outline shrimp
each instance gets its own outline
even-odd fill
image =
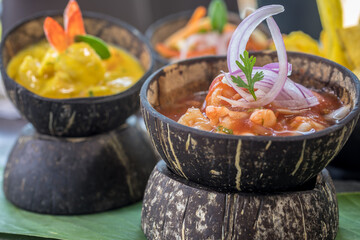
[[[324,129],[325,127],[324,125],[316,122],[310,118],[309,117],[297,116],[291,121],[290,126],[295,130],[302,132],[307,132],[312,130],[313,128],[316,132],[317,131]]]
[[[249,117],[249,113],[245,112],[233,111],[230,110],[226,107],[221,106],[223,107],[207,106],[205,112],[206,110],[206,115],[209,119],[211,124],[214,126],[222,126],[231,129],[235,128],[236,125],[239,124],[239,120],[245,119]]]
[[[209,105],[218,106],[223,106],[225,102],[218,97],[221,96],[232,99],[235,97],[234,101],[235,100],[238,100],[240,97],[234,89],[226,84],[221,82],[222,77],[220,76],[214,80],[211,86],[208,94],[206,98],[206,103],[209,107]]]
[[[211,125],[209,120],[201,113],[200,109],[192,107],[193,108],[189,108],[185,114],[181,116],[181,117],[178,121],[178,123],[191,127],[196,128],[201,130],[210,131],[213,129],[213,126]]]
[[[275,126],[277,122],[277,118],[272,110],[266,109],[260,109],[255,111],[251,114],[250,119],[253,123],[266,127],[270,128]]]
[[[205,112],[206,110],[206,116],[209,118],[212,125],[217,125],[219,122],[221,117],[222,118],[223,118],[228,115],[230,110],[228,108],[224,107],[207,106]]]

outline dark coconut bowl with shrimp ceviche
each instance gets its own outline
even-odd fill
[[[169,65],[161,69],[148,78],[141,91],[142,112],[153,144],[170,169],[176,174],[191,181],[226,191],[262,192],[285,191],[314,182],[317,175],[336,155],[342,148],[355,126],[359,116],[359,81],[353,73],[344,67],[327,59],[311,55],[286,51],[280,31],[272,16],[285,11],[281,5],[269,5],[257,10],[242,21],[233,34],[228,48],[227,57],[206,57],[188,60]],[[256,27],[266,20],[276,47],[276,52],[264,52],[248,53],[245,49],[248,39]]]

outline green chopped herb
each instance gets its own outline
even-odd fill
[[[200,29],[198,33],[202,34],[203,33],[207,33],[207,30],[203,28],[204,29]]]
[[[88,90],[90,91],[88,92],[90,97],[94,97],[94,94],[92,90]]]
[[[221,33],[222,32],[224,27],[228,20],[227,12],[227,8],[225,2],[222,0],[212,0],[209,6],[208,11],[208,17],[209,15],[211,21],[212,29],[220,32]]]
[[[75,41],[78,42],[85,42],[89,44],[95,51],[100,57],[102,59],[108,59],[111,55],[107,45],[104,41],[99,38],[96,37],[91,35],[78,35],[75,37]]]
[[[242,70],[245,75],[247,80],[247,85],[240,76],[234,77],[236,76],[231,76],[233,82],[239,87],[247,89],[254,99],[256,102],[256,97],[254,89],[254,85],[257,81],[261,81],[264,77],[264,73],[262,71],[258,72],[256,72],[253,77],[252,74],[253,68],[254,66],[256,61],[256,57],[250,56],[252,57],[249,57],[249,53],[245,50],[243,54],[244,55],[240,55],[240,58],[244,65],[243,65],[238,61],[236,61],[236,63],[241,70]]]
[[[228,128],[222,126],[218,126],[216,129],[216,131],[221,132],[228,134],[233,134],[233,130],[232,129],[228,129]]]

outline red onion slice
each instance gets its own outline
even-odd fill
[[[219,97],[235,107],[252,108],[257,108],[272,103],[281,107],[287,107],[291,109],[300,109],[312,107],[319,103],[317,99],[310,90],[299,84],[293,82],[286,76],[291,75],[292,69],[292,65],[287,60],[287,56],[285,47],[281,33],[275,21],[271,16],[284,11],[283,5],[271,5],[260,8],[244,20],[236,29],[230,41],[227,59],[228,66],[230,73],[223,73],[228,84],[233,87],[235,91],[241,95],[242,99],[236,101],[223,97]],[[256,82],[254,88],[258,90],[254,93],[258,96],[256,101],[252,98],[250,93],[239,87],[233,82],[230,75],[239,76],[246,82],[246,78],[243,72],[237,66],[236,61],[241,62],[240,56],[245,50],[245,48],[251,34],[260,23],[266,19],[269,28],[277,51],[279,62],[267,64],[262,67],[253,67],[253,75],[257,72],[261,71],[265,74],[263,80]]]
[[[227,61],[229,72],[233,72],[238,68],[235,61],[240,60],[239,57],[245,51],[246,45],[252,33],[260,23],[269,17],[276,14],[280,13],[284,11],[284,7],[280,5],[271,5],[265,6],[260,8],[251,14],[241,22],[234,32],[230,41],[227,54]]]
[[[310,90],[303,86],[292,81],[291,79],[287,78],[284,86],[273,102],[273,104],[282,107],[286,107],[290,109],[300,109],[307,108],[315,106],[319,104],[318,99],[314,96]],[[259,99],[260,98],[267,94],[271,89],[275,83],[274,80],[277,76],[277,73],[274,71],[263,69],[253,69],[253,75],[257,72],[262,71],[264,74],[264,79],[261,81],[255,83],[254,87],[259,90],[255,92]],[[239,87],[232,81],[229,73],[223,73],[227,83],[238,93],[244,98],[236,101],[240,101],[240,106],[239,104],[233,105],[233,103],[228,102],[234,106],[232,107],[243,107],[244,103],[241,102],[249,102],[254,100],[251,94],[245,91]],[[236,74],[233,74],[233,76],[238,76],[242,78],[246,83],[246,78],[244,73],[240,71]],[[226,101],[228,99],[222,99]]]
[[[265,65],[262,67],[254,67],[254,69],[266,69],[271,70],[278,73],[279,71],[279,63],[277,62],[273,62],[275,63],[270,63]],[[292,64],[288,63],[288,72],[287,76],[290,76],[292,72]]]

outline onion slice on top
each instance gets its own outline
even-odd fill
[[[292,65],[288,63],[286,51],[283,39],[280,31],[275,21],[271,16],[283,12],[284,8],[280,5],[270,5],[258,9],[253,13],[241,22],[235,31],[230,41],[228,49],[227,62],[230,73],[224,73],[226,81],[233,89],[243,97],[237,101],[220,96],[221,99],[226,101],[235,107],[254,108],[260,107],[272,103],[281,107],[286,107],[290,109],[302,109],[312,107],[319,103],[317,99],[310,90],[299,84],[292,82],[287,76],[291,75]],[[254,67],[252,75],[261,71],[265,74],[263,80],[256,82],[254,86],[257,89],[255,93],[257,97],[256,102],[248,92],[236,85],[231,79],[231,75],[240,76],[247,83],[245,75],[238,67],[236,61],[241,62],[240,56],[245,50],[245,48],[251,34],[260,23],[266,19],[266,20],[276,48],[279,62],[267,64],[262,67]]]
[[[238,68],[235,61],[240,60],[239,56],[244,52],[247,43],[252,33],[260,23],[269,17],[276,14],[280,13],[284,11],[284,7],[280,5],[271,5],[265,6],[260,8],[251,14],[242,21],[238,26],[234,32],[230,41],[228,48],[227,57],[227,61],[229,72],[233,72]]]
[[[284,107],[295,110],[307,108],[315,106],[318,104],[318,99],[314,96],[310,90],[299,84],[292,81],[291,79],[287,78],[284,87],[273,102],[273,104],[280,107]],[[265,96],[271,89],[278,74],[277,74],[276,70],[260,69],[253,69],[253,75],[257,72],[262,71],[264,74],[264,79],[260,81],[255,83],[254,87],[257,89],[255,93],[258,98]],[[228,84],[243,98],[241,101],[237,100],[236,102],[229,102],[227,98],[221,96],[220,98],[230,103],[234,107],[244,107],[244,101],[249,102],[254,100],[251,94],[236,85],[231,79],[229,73],[223,73],[225,79]],[[242,79],[246,79],[245,74],[241,71],[232,75],[241,77]]]

